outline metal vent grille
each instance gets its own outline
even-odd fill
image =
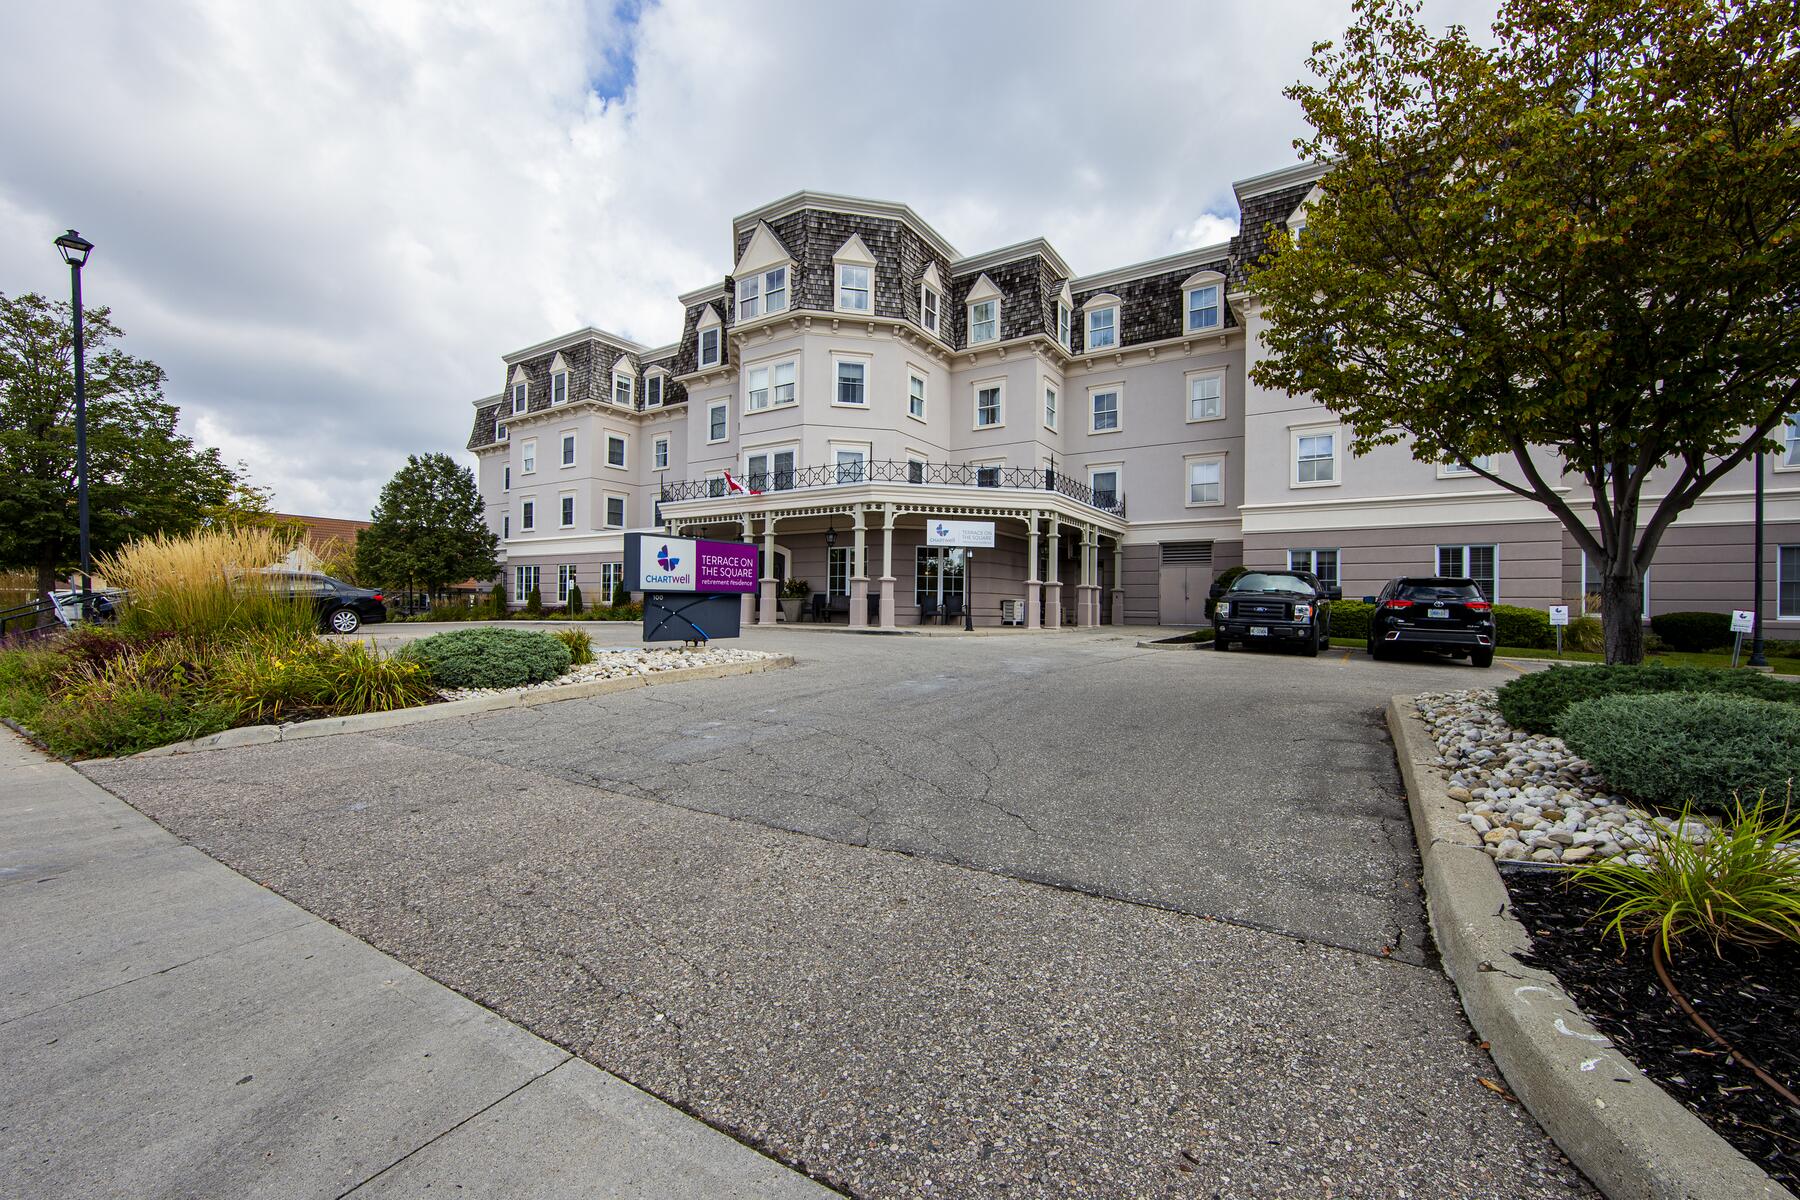
[[[1162,563],[1168,565],[1209,565],[1213,559],[1213,542],[1182,542],[1164,543],[1160,545]]]

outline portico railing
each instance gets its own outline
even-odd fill
[[[1080,481],[1049,468],[1008,467],[906,460],[878,460],[749,473],[733,480],[754,494],[777,495],[792,491],[867,483],[927,486],[952,486],[1055,493],[1121,519],[1125,517],[1125,496],[1115,491],[1098,491]],[[662,503],[724,498],[733,493],[723,477],[663,483],[659,497]]]

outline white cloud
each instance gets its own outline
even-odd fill
[[[729,265],[729,217],[801,186],[907,201],[966,254],[1042,233],[1083,273],[1229,237],[1235,216],[1230,181],[1292,162],[1299,115],[1279,91],[1300,75],[1310,42],[1342,31],[1348,0],[1242,6],[1121,4],[725,5],[683,0],[617,15],[568,0],[449,3],[432,0],[124,5],[6,5],[0,21],[0,219],[0,291],[67,289],[50,238],[72,224],[98,244],[84,281],[90,303],[111,305],[133,351],[162,363],[191,431],[247,462],[285,508],[360,516],[406,453],[462,447],[475,398],[501,388],[501,353],[589,322],[656,344],[679,331],[675,294],[722,275]],[[1429,17],[1483,25],[1492,4],[1460,0]],[[593,92],[628,63],[635,83],[615,100]],[[82,31],[78,69],[62,47],[67,30]]]

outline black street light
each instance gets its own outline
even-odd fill
[[[85,417],[85,373],[81,272],[94,246],[71,228],[54,241],[63,259],[70,266],[73,316],[73,344],[75,375],[79,540],[81,571],[81,610],[83,621],[91,616],[91,564],[87,447]]]
[[[1754,581],[1752,646],[1748,664],[1752,667],[1765,667],[1762,614],[1764,579],[1764,455],[1759,447],[1754,456]]]
[[[825,539],[828,549],[835,547],[837,536],[834,521],[828,521],[828,528]]]

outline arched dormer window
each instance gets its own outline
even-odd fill
[[[1112,293],[1102,292],[1090,298],[1083,306],[1084,318],[1084,349],[1089,352],[1116,348],[1120,341],[1120,323],[1121,299]]]
[[[998,341],[1003,337],[1001,306],[1003,294],[984,272],[977,279],[966,298],[967,332],[967,345],[972,346]]]
[[[697,342],[696,361],[698,370],[717,367],[722,363],[723,333],[722,320],[715,308],[708,304],[697,321]]]
[[[1188,333],[1215,331],[1223,328],[1225,315],[1224,288],[1224,277],[1219,271],[1205,270],[1190,276],[1183,284],[1183,330]]]

